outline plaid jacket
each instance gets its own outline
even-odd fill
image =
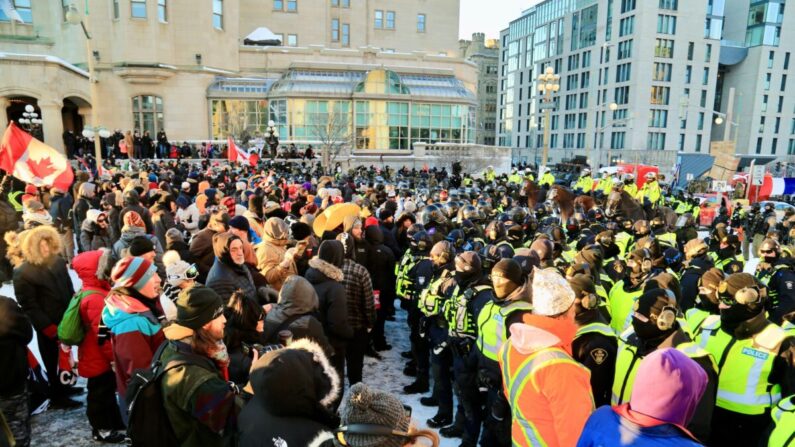
[[[349,259],[346,258],[342,269],[344,275],[343,284],[346,290],[348,317],[349,323],[354,330],[367,329],[374,327],[376,319],[376,315],[372,285],[370,275],[365,267]]]

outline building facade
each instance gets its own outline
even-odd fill
[[[517,160],[538,163],[542,154],[546,111],[550,111],[549,157],[551,162],[584,154],[595,167],[622,159],[621,150],[633,150],[635,155],[644,150],[709,152],[718,71],[723,10],[718,1],[638,0],[546,0],[525,11],[500,34],[498,144],[513,147]],[[543,105],[537,78],[550,66],[559,77],[559,91],[553,94],[551,106]]]
[[[721,125],[715,127],[719,133],[736,142],[736,153],[741,154],[775,156],[783,161],[795,161],[795,97],[792,93],[792,76],[790,68],[792,54],[795,50],[795,11],[791,8],[785,10],[785,1],[732,0],[728,2],[721,57],[719,110],[731,117]],[[734,90],[733,106],[730,111],[729,93]]]
[[[25,105],[32,104],[44,120],[40,133],[47,143],[62,149],[64,131],[79,132],[86,126],[147,132],[154,137],[162,129],[172,141],[257,137],[263,135],[270,119],[277,124],[282,141],[317,142],[330,138],[330,127],[337,129],[333,135],[362,150],[408,150],[414,142],[474,143],[477,102],[477,65],[458,57],[458,0],[392,2],[384,0],[327,0],[309,3],[304,0],[207,0],[200,2],[180,2],[173,0],[87,0],[88,15],[82,17],[91,38],[91,55],[86,51],[86,39],[80,26],[67,23],[65,10],[74,0],[39,2],[11,0],[24,23],[13,21],[0,12],[0,127],[20,117]],[[96,69],[93,99],[87,70],[87,57],[92,57]],[[251,42],[264,31],[276,42]],[[92,107],[98,112],[99,123],[91,123]]]
[[[477,144],[496,145],[496,127],[497,107],[499,72],[499,41],[494,39],[486,40],[484,33],[474,33],[471,40],[460,40],[460,56],[477,64],[478,75],[476,124],[477,128],[476,140]]]

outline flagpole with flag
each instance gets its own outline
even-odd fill
[[[250,154],[236,145],[232,136],[230,134],[227,141],[228,148],[227,151],[227,157],[230,163],[239,162],[237,163],[246,164],[250,166],[255,166],[259,160],[259,156],[255,153]]]
[[[65,155],[35,138],[21,129],[12,120],[9,124],[0,141],[0,168],[18,179],[38,187],[43,186],[55,187],[62,190],[67,191],[73,182],[74,174],[71,165]]]

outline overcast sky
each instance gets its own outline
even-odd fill
[[[506,28],[511,20],[518,18],[523,10],[538,2],[540,0],[461,0],[460,21],[460,38],[470,39],[473,32],[484,32],[487,38],[499,38],[499,31]]]

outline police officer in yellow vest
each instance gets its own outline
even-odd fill
[[[439,428],[449,425],[453,419],[453,400],[451,371],[452,359],[448,343],[447,323],[442,313],[444,305],[454,286],[453,275],[454,246],[448,241],[444,240],[436,243],[430,251],[430,256],[434,269],[434,275],[427,289],[423,290],[418,301],[419,308],[423,315],[420,325],[420,335],[428,338],[431,354],[431,367],[434,380],[434,389],[433,394],[435,402],[431,399],[425,403],[438,403],[438,410],[436,415],[426,421],[428,426],[435,428]]]
[[[512,259],[502,259],[496,263],[491,271],[491,279],[493,287],[493,300],[485,304],[477,317],[477,336],[476,345],[479,356],[478,365],[478,381],[480,389],[486,391],[485,415],[481,445],[491,445],[500,447],[512,445],[510,430],[511,422],[509,405],[502,392],[502,379],[498,362],[499,350],[510,335],[509,329],[512,324],[521,322],[523,315],[532,313],[532,306],[530,300],[530,287],[519,263]]]
[[[589,275],[583,274],[577,274],[567,280],[575,294],[575,322],[577,330],[572,346],[572,357],[577,361],[587,367],[591,373],[590,380],[594,401],[596,407],[610,404],[610,397],[614,376],[617,347],[617,336],[608,324],[608,320],[598,310],[601,299],[596,292],[593,279]]]
[[[475,346],[478,330],[476,323],[477,316],[486,304],[493,301],[492,285],[484,274],[479,255],[471,250],[455,256],[455,285],[449,299],[445,302],[444,312],[448,327],[449,345],[451,349],[453,361],[454,389],[459,404],[454,425],[440,429],[440,435],[447,437],[461,437],[462,441],[461,445],[473,447],[477,445],[480,433],[480,428],[483,418],[481,410],[483,400],[478,390],[478,357]]]
[[[427,336],[420,336],[423,315],[416,303],[421,295],[422,291],[429,287],[434,275],[434,266],[429,256],[429,252],[432,244],[431,236],[423,230],[413,234],[408,252],[412,257],[412,262],[404,276],[398,276],[398,292],[401,288],[401,278],[408,283],[405,292],[407,296],[408,322],[410,329],[411,352],[416,380],[402,389],[407,394],[426,393],[429,389],[430,359],[430,349]],[[410,363],[403,372],[410,375],[412,367]]]
[[[493,167],[494,166],[488,166],[484,172],[483,177],[486,182],[493,182],[496,178],[496,173]]]
[[[555,183],[555,179],[551,172],[550,167],[543,167],[543,174],[540,178],[539,185],[541,187],[547,186],[545,187],[549,188]]]
[[[573,188],[573,192],[578,195],[587,194],[591,194],[594,186],[595,181],[591,175],[591,170],[588,168],[583,168],[580,173],[580,176],[575,184]]]
[[[517,169],[513,168],[511,173],[508,178],[508,182],[513,184],[516,185],[521,185],[523,180],[522,176],[519,174]]]
[[[615,376],[611,401],[611,405],[619,405],[629,401],[638,366],[643,358],[657,349],[676,348],[698,363],[708,375],[708,382],[695,413],[687,427],[701,442],[707,442],[710,434],[712,413],[714,409],[717,385],[718,367],[713,355],[698,346],[681,327],[677,318],[679,311],[674,293],[669,289],[656,288],[644,292],[637,302],[633,311],[631,327],[620,335]]]
[[[782,397],[793,394],[792,386],[795,382],[795,340],[782,329],[767,319],[765,312],[766,291],[762,284],[748,273],[735,273],[727,277],[719,286],[720,316],[711,316],[706,319],[696,342],[718,359],[719,369],[718,391],[710,441],[715,445],[758,446],[766,428],[770,423],[770,413]]]
[[[611,321],[610,325],[617,334],[622,333],[631,323],[632,310],[635,302],[643,292],[644,283],[652,276],[653,260],[651,254],[648,249],[639,249],[630,253],[626,262],[626,276],[614,284],[609,293],[609,297]]]
[[[655,217],[649,222],[651,233],[660,243],[671,248],[678,248],[677,239],[676,234],[670,231],[661,217]]]
[[[636,197],[638,193],[637,185],[634,174],[625,174],[623,181],[623,190],[627,192],[631,197]]]
[[[721,238],[717,251],[708,252],[715,266],[723,271],[727,274],[742,272],[744,270],[745,260],[741,252],[741,244],[737,235],[733,234],[728,234]]]
[[[652,172],[648,172],[645,176],[645,182],[642,188],[637,193],[636,197],[640,204],[644,206],[644,208],[650,208],[658,206],[662,204],[662,195],[660,187],[658,183],[656,174]]]
[[[756,277],[766,286],[768,297],[766,305],[770,320],[777,324],[782,324],[784,316],[795,312],[795,270],[790,262],[791,259],[783,255],[783,249],[777,240],[769,238],[762,241],[759,249],[760,261],[757,266]]]
[[[698,288],[698,294],[695,300],[695,306],[685,312],[686,321],[693,337],[698,335],[705,320],[711,315],[719,315],[718,287],[725,278],[723,271],[713,267],[704,272],[699,279]]]
[[[535,181],[535,177],[533,174],[531,169],[527,168],[524,172],[524,179],[527,181]]]
[[[771,447],[792,447],[795,443],[795,394],[786,398],[782,399],[771,412],[771,416],[774,424],[767,445]]]

